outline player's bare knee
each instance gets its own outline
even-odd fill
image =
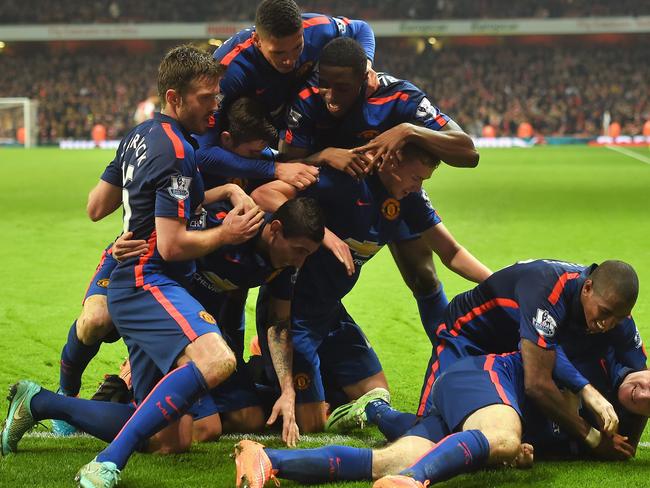
[[[194,422],[192,435],[194,442],[210,442],[217,441],[221,436],[223,432],[219,413],[213,415],[200,419]]]
[[[109,312],[105,305],[102,308],[101,304],[95,302],[94,304],[85,306],[77,322],[77,336],[84,344],[88,345],[95,344],[112,332],[114,328]]]
[[[254,406],[256,407],[248,407],[232,412],[225,413],[222,415],[223,427],[224,432],[231,432],[250,433],[259,432],[264,429],[266,420],[262,408]]]
[[[296,405],[296,421],[301,433],[311,433],[322,432],[324,429],[326,421],[326,407],[324,402],[316,402],[318,403],[300,404]]]

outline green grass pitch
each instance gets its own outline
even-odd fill
[[[521,259],[544,257],[587,263],[615,257],[635,265],[643,288],[634,314],[645,338],[650,338],[650,302],[647,291],[650,281],[650,153],[647,148],[631,150],[639,159],[604,148],[572,147],[542,147],[529,149],[483,150],[479,167],[469,171],[442,166],[425,185],[435,206],[456,238],[494,270]],[[4,173],[0,193],[0,236],[0,388],[5,389],[20,378],[31,378],[53,389],[57,384],[59,355],[69,327],[80,311],[80,302],[104,246],[121,230],[118,214],[96,224],[89,221],[85,214],[86,195],[112,156],[108,151],[77,151],[0,149],[0,167]],[[412,299],[385,249],[365,267],[361,280],[345,301],[349,310],[368,335],[385,367],[397,408],[414,410],[430,351]],[[514,486],[650,486],[650,450],[641,446],[636,459],[628,463],[540,462],[531,471],[498,470],[459,477],[442,486],[455,487]],[[76,470],[101,450],[103,443],[87,437],[52,439],[42,429],[22,440],[19,454],[0,460],[0,487],[70,487]],[[236,437],[229,436],[214,444],[195,446],[190,454],[175,456],[134,455],[123,474],[123,487],[233,487],[234,465],[228,457]],[[120,344],[104,346],[85,374],[83,396],[89,396],[104,373],[114,371],[126,351]],[[369,430],[359,437],[333,439],[323,435],[304,438],[303,447],[314,447],[328,442],[381,445],[377,430]],[[450,297],[473,286],[437,263],[439,274]],[[336,487],[369,487],[370,482],[329,484]],[[6,413],[7,401],[0,399],[0,410]],[[298,486],[283,480],[283,486]]]

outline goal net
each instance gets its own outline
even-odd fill
[[[0,98],[0,145],[20,145],[26,148],[32,147],[36,145],[38,136],[37,121],[37,113],[38,101],[27,98],[18,97],[16,98]]]

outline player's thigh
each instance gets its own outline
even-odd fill
[[[224,412],[222,415],[223,432],[229,433],[240,432],[244,433],[259,432],[265,427],[265,419],[263,410],[261,406],[257,405],[258,406],[251,406],[232,411]]]
[[[318,402],[302,403],[296,405],[296,422],[301,433],[305,433],[322,432],[326,422],[326,404],[323,400]]]
[[[373,450],[372,469],[373,480],[387,475],[396,474],[411,466],[435,446],[435,443],[427,439],[416,436],[405,436],[384,448]]]
[[[494,404],[482,408],[469,415],[463,424],[462,430],[480,430],[487,439],[490,446],[490,463],[507,462],[514,460],[520,451],[522,428],[521,420],[517,411],[510,406],[502,404]]]
[[[388,389],[388,385],[387,380],[383,371],[375,374],[356,383],[342,387],[347,396],[350,401],[357,399],[366,393],[376,388],[381,388]]]
[[[221,420],[221,416],[219,413],[215,413],[193,421],[192,432],[192,437],[195,442],[209,442],[218,440],[223,432],[223,428]]]
[[[160,454],[168,454],[181,453],[189,451],[192,441],[192,419],[190,415],[185,415],[180,418],[160,431],[150,438],[147,449],[148,452]]]

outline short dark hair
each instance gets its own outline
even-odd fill
[[[251,141],[262,140],[270,143],[275,141],[277,137],[277,131],[270,121],[264,108],[259,100],[249,97],[241,97],[229,104],[224,113],[222,129],[230,133],[234,144],[237,145]]]
[[[594,291],[600,295],[612,293],[623,303],[631,307],[635,304],[638,296],[639,286],[638,276],[632,266],[622,261],[616,260],[607,260],[602,263],[591,272],[588,278],[592,280]]]
[[[365,75],[367,68],[367,57],[365,52],[359,43],[352,38],[344,37],[338,37],[327,43],[323,48],[319,56],[318,62],[320,66],[327,65],[325,66],[346,67],[352,68],[355,74],[361,76]]]
[[[160,99],[161,106],[164,108],[166,104],[165,95],[168,89],[174,89],[182,96],[186,93],[192,82],[197,79],[206,78],[213,80],[218,83],[219,78],[223,76],[225,68],[215,62],[210,54],[192,45],[181,45],[170,50],[164,57],[160,64],[158,72],[158,92]]]
[[[282,38],[296,34],[302,26],[302,19],[300,10],[297,4],[292,0],[263,0],[259,5],[256,11],[255,22],[255,30],[276,38]]]
[[[437,169],[441,162],[439,157],[433,153],[414,143],[406,143],[401,150],[404,157],[410,159],[416,159],[426,166],[433,168],[434,170]]]
[[[286,238],[298,238],[302,237],[307,238],[314,242],[322,242],[324,237],[325,217],[321,207],[315,199],[308,197],[297,197],[286,202],[277,209],[272,216],[272,220],[278,220],[282,223],[283,229],[283,236]]]

